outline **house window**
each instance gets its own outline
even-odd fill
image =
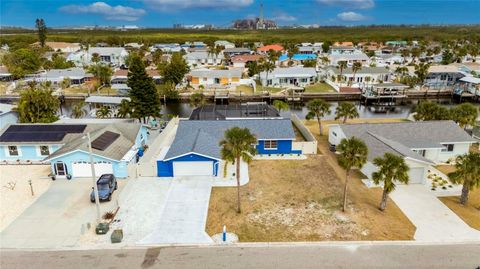
[[[426,151],[427,150],[413,150],[413,151],[422,156],[425,157]]]
[[[50,153],[49,146],[39,146],[40,151],[40,155],[42,156],[46,156],[50,155]]]
[[[19,156],[19,154],[17,146],[8,146],[8,150],[9,156]]]
[[[454,146],[454,144],[441,144],[445,147],[440,151],[445,152],[453,152]]]
[[[264,143],[264,149],[267,149],[272,150],[277,149],[277,141],[273,140],[265,140]]]

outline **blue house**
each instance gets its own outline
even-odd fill
[[[163,149],[157,161],[157,176],[162,177],[191,176],[218,176],[220,163],[222,161],[220,152],[221,150],[219,143],[224,137],[224,132],[228,129],[235,127],[247,128],[257,137],[257,144],[253,145],[257,150],[258,155],[268,156],[279,155],[298,155],[302,154],[302,150],[294,150],[291,145],[295,139],[295,135],[290,119],[277,118],[275,119],[253,119],[231,120],[180,120],[175,138],[171,146]]]
[[[111,173],[120,178],[128,177],[128,166],[135,163],[138,150],[146,143],[148,138],[146,128],[140,124],[124,123],[114,123],[112,124],[26,124],[10,125],[0,136],[0,159],[6,162],[35,163],[51,163],[52,173],[59,177],[65,177],[70,176],[74,178],[91,177],[91,171],[86,134],[90,133],[95,171],[96,176],[107,173]]]

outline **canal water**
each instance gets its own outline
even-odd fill
[[[355,102],[359,113],[360,118],[406,118],[412,111],[418,102],[418,100],[407,100],[405,103],[395,106],[394,110],[381,113],[375,111],[373,106],[366,106],[359,102]],[[171,115],[188,118],[194,108],[189,103],[171,102],[164,105],[162,105],[161,113],[166,120]],[[289,110],[280,112],[282,116],[287,117],[292,113],[296,114],[300,119],[304,119],[307,115],[308,111],[304,104],[298,105],[291,105]],[[79,101],[69,100],[64,103],[61,107],[61,114],[68,117],[70,115],[72,106]],[[437,99],[432,101],[443,105],[450,106],[455,104],[451,99]],[[335,110],[338,105],[338,102],[331,102],[331,113],[324,118],[327,119],[333,119],[335,116]],[[84,107],[88,110],[88,106]]]

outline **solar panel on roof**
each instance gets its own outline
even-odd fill
[[[120,134],[108,131],[106,131],[103,133],[92,142],[92,148],[103,151],[109,147],[120,135]]]
[[[49,142],[55,142],[60,141],[64,138],[66,134],[71,133],[83,133],[87,125],[58,125],[52,124],[50,125],[12,125],[8,127],[5,131],[0,137],[0,142],[42,142],[40,141]]]

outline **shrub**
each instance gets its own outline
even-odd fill
[[[115,217],[115,213],[112,211],[108,211],[107,213],[106,211],[102,217],[104,220],[110,220],[114,218]]]

